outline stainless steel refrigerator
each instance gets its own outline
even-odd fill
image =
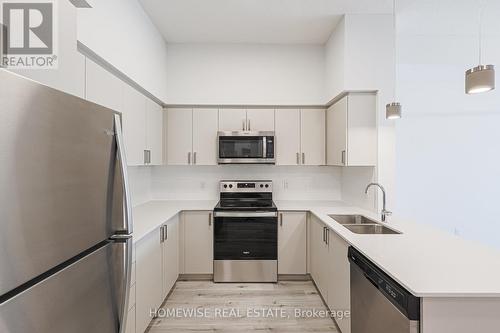
[[[0,333],[124,332],[125,328],[131,268],[132,224],[126,165],[119,113],[45,86],[0,69]]]

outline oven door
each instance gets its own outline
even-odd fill
[[[214,212],[214,260],[277,260],[277,212]]]
[[[218,164],[275,164],[274,141],[274,132],[219,132],[218,137]]]

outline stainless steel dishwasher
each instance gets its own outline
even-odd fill
[[[348,253],[350,264],[351,302],[351,333],[416,333],[420,332],[420,298],[416,297],[410,293],[371,262],[358,251],[350,246]]]

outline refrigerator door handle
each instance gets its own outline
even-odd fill
[[[131,199],[129,189],[127,167],[127,163],[125,155],[125,150],[122,131],[120,115],[116,114],[114,115],[115,129],[115,133],[117,145],[117,157],[119,161],[120,165],[120,169],[122,177],[122,182],[124,197],[123,203],[124,205],[124,216],[126,231],[129,234],[133,232],[133,228],[131,206]]]
[[[124,243],[123,260],[119,264],[123,267],[118,267],[118,270],[124,275],[116,277],[118,278],[114,281],[120,281],[124,284],[118,284],[115,288],[119,286],[121,290],[115,290],[116,309],[118,310],[119,320],[119,333],[125,333],[128,313],[128,307],[130,295],[131,274],[132,260],[132,235],[123,235],[119,234],[117,235],[113,235],[110,239],[112,243]]]

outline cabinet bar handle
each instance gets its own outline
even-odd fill
[[[247,124],[248,122],[247,129],[249,131],[251,131],[251,123],[249,118],[247,121]]]
[[[213,225],[212,224],[212,213],[209,213],[208,222],[209,226]]]
[[[194,152],[193,155],[193,164],[196,164],[197,162],[197,152]]]
[[[165,225],[164,228],[165,232],[164,230],[164,240],[168,240],[168,225]]]
[[[283,213],[280,213],[280,225],[282,228],[283,224]]]
[[[345,160],[346,154],[346,150],[342,150],[341,160],[342,164],[344,164],[345,166],[346,162],[346,158]]]
[[[300,155],[298,151],[296,154],[296,162],[298,166],[300,163]]]
[[[242,122],[242,130],[245,131],[246,129],[246,123],[245,118]]]
[[[160,228],[160,243],[163,243],[164,239],[164,230],[163,226],[161,227]]]
[[[191,164],[191,152],[188,152],[188,164]]]
[[[325,237],[325,227],[323,227],[323,242],[326,242]]]
[[[303,151],[302,156],[302,164],[305,164],[305,154]]]
[[[149,163],[147,161],[147,150],[144,150],[144,164],[145,164]]]

